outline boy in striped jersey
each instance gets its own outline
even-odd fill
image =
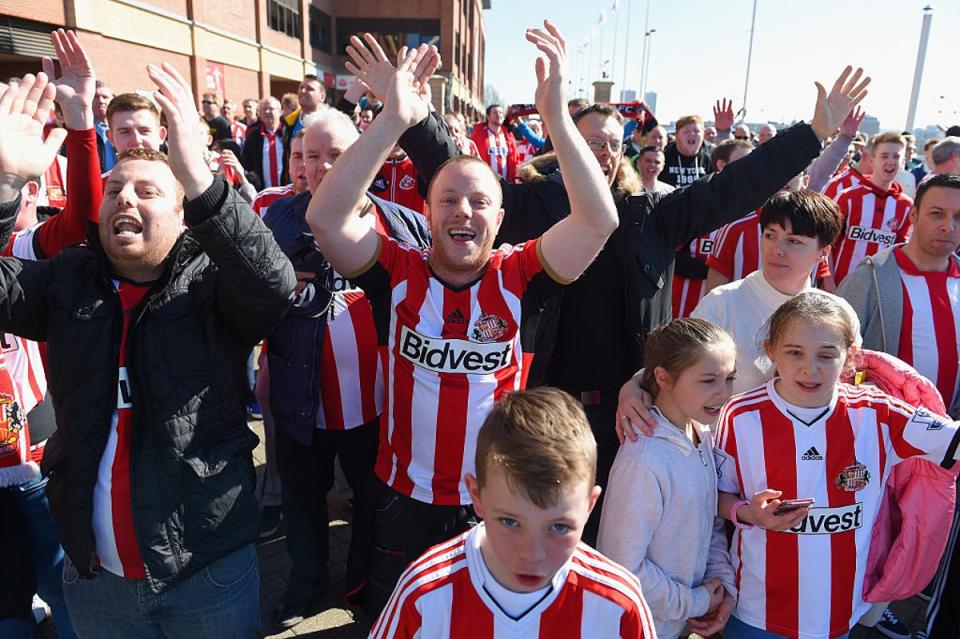
[[[419,637],[423,638],[502,639],[542,637],[618,637],[635,639],[655,637],[654,627],[638,581],[625,569],[579,541],[581,533],[602,489],[595,482],[597,446],[582,408],[568,393],[545,387],[510,394],[495,406],[478,434],[475,475],[468,473],[465,478],[476,509],[485,521],[470,531],[427,551],[407,569],[370,635],[371,639]]]
[[[838,286],[849,273],[866,257],[904,241],[909,236],[910,222],[908,215],[914,201],[904,194],[896,178],[903,165],[903,154],[907,143],[901,134],[888,132],[874,136],[872,153],[873,171],[869,179],[840,193],[836,201],[845,220],[844,229],[835,246],[832,271],[834,283]]]

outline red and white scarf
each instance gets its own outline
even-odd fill
[[[21,406],[14,388],[13,382],[7,370],[4,358],[0,354],[0,488],[20,485],[38,476],[40,472],[39,467],[31,458],[29,436],[26,415]]]

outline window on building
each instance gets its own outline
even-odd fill
[[[460,33],[458,30],[455,37],[454,54],[454,60],[455,64],[459,69],[461,62],[461,44]]]
[[[311,46],[315,49],[325,53],[332,53],[332,19],[330,15],[311,5],[309,12],[309,20],[310,40]]]
[[[424,44],[440,46],[440,21],[436,19],[405,19],[383,18],[376,19],[362,18],[337,18],[337,53],[344,56],[352,35],[362,36],[365,31],[373,34],[383,48],[388,59],[395,60],[397,52],[404,46],[411,48]]]
[[[284,33],[292,37],[297,38],[301,38],[301,27],[300,4],[299,0],[267,0],[268,24],[270,28]]]

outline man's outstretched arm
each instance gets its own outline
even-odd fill
[[[537,89],[536,103],[551,135],[570,204],[570,214],[545,232],[540,241],[540,249],[545,260],[560,278],[574,280],[589,266],[618,224],[617,212],[609,186],[599,164],[576,127],[566,106],[565,91],[565,40],[552,22],[544,21],[544,29],[527,30],[526,38],[547,57],[536,60]]]
[[[366,203],[366,191],[401,134],[411,125],[427,117],[428,107],[423,97],[423,84],[426,80],[416,75],[417,64],[430,51],[424,44],[418,49],[405,51],[403,61],[390,76],[383,94],[384,108],[361,137],[339,156],[314,193],[306,214],[306,220],[313,232],[317,245],[335,270],[345,275],[358,273],[378,255],[379,239],[374,229],[360,220],[360,215]]]

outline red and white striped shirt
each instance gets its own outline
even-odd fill
[[[736,281],[762,268],[760,257],[760,246],[763,232],[760,222],[760,208],[744,217],[721,228],[713,245],[713,251],[707,259],[707,266],[721,273],[731,281]],[[830,273],[828,260],[821,259],[811,281],[827,277]]]
[[[247,127],[243,122],[233,121],[230,123],[231,137],[233,141],[242,147],[246,137]]]
[[[765,385],[732,398],[722,410],[718,423],[717,445],[718,485],[720,491],[748,496],[767,488],[782,491],[782,499],[815,498],[815,506],[805,520],[788,532],[768,531],[758,526],[735,531],[731,550],[740,598],[734,615],[746,624],[781,635],[803,639],[830,639],[845,634],[870,607],[861,597],[873,527],[892,466],[909,457],[922,456],[937,464],[954,458],[958,425],[884,394],[876,388],[839,384],[829,405],[817,414],[788,404],[775,390],[775,379]]]
[[[957,392],[959,352],[958,339],[960,331],[960,269],[955,259],[950,258],[948,270],[943,272],[920,271],[898,246],[893,252],[900,271],[903,293],[903,306],[901,316],[898,357],[915,368],[936,385],[947,406],[951,405]]]
[[[836,200],[843,191],[858,185],[867,180],[865,176],[855,169],[851,167],[837,175],[827,182],[822,191],[824,195],[832,200]]]
[[[903,193],[898,183],[894,182],[889,191],[881,191],[871,183],[864,183],[843,191],[837,199],[837,204],[844,219],[843,230],[834,247],[832,271],[837,285],[866,257],[904,241],[909,237],[910,227],[909,213],[914,202]]]
[[[538,239],[514,247],[503,246],[494,251],[483,275],[473,285],[459,290],[448,287],[433,275],[428,262],[430,253],[381,236],[378,256],[361,274],[348,276],[364,289],[376,310],[378,342],[385,351],[384,375],[388,403],[382,417],[376,475],[396,491],[423,502],[440,505],[460,505],[472,503],[462,476],[474,472],[474,455],[478,431],[495,400],[521,386],[522,351],[520,341],[521,302],[538,277],[536,289],[549,284],[549,269],[540,254]]]
[[[271,133],[267,131],[265,127],[261,124],[260,132],[262,137],[262,148],[263,186],[268,188],[281,185],[281,175],[283,167],[283,143],[281,137],[281,128]]]
[[[702,298],[705,292],[705,279],[693,279],[675,275],[672,282],[672,306],[674,319],[688,317],[693,311]],[[689,255],[705,263],[712,252],[719,231],[715,230],[710,233],[692,241],[688,247]]]
[[[522,140],[517,144],[518,165],[528,161],[536,155],[537,149],[533,144],[526,140]]]
[[[479,541],[484,532],[484,523],[473,529],[431,549],[410,565],[401,577],[391,597],[370,633],[370,639],[529,639],[542,638],[589,639],[596,638],[651,639],[656,636],[651,614],[642,596],[640,583],[629,571],[580,542],[572,557],[553,577],[551,591],[537,604],[518,618],[508,616],[490,595],[484,585],[486,571]]]
[[[269,208],[273,203],[282,198],[294,195],[293,184],[289,184],[284,186],[266,188],[259,192],[251,205],[253,211],[263,218]]]
[[[317,427],[332,430],[350,429],[370,422],[383,413],[384,395],[383,363],[378,348],[378,339],[372,308],[364,292],[334,270],[331,275],[333,296],[329,307],[326,328],[323,339],[321,359],[320,407],[318,411]],[[373,207],[370,212],[377,232],[383,235],[387,234],[378,207]]]
[[[475,126],[470,137],[475,143],[479,151],[481,159],[485,160],[497,174],[509,181],[513,181],[517,164],[517,143],[512,133],[503,126],[495,134],[484,122]]]
[[[115,279],[114,283],[120,300],[123,313],[123,322],[118,363],[117,407],[114,413],[107,443],[99,463],[98,477],[93,496],[94,511],[93,524],[97,555],[101,566],[113,574],[134,579],[145,579],[145,573],[135,531],[132,506],[131,467],[131,449],[134,399],[126,365],[126,349],[133,312],[143,300],[150,288],[150,284],[136,284]]]

